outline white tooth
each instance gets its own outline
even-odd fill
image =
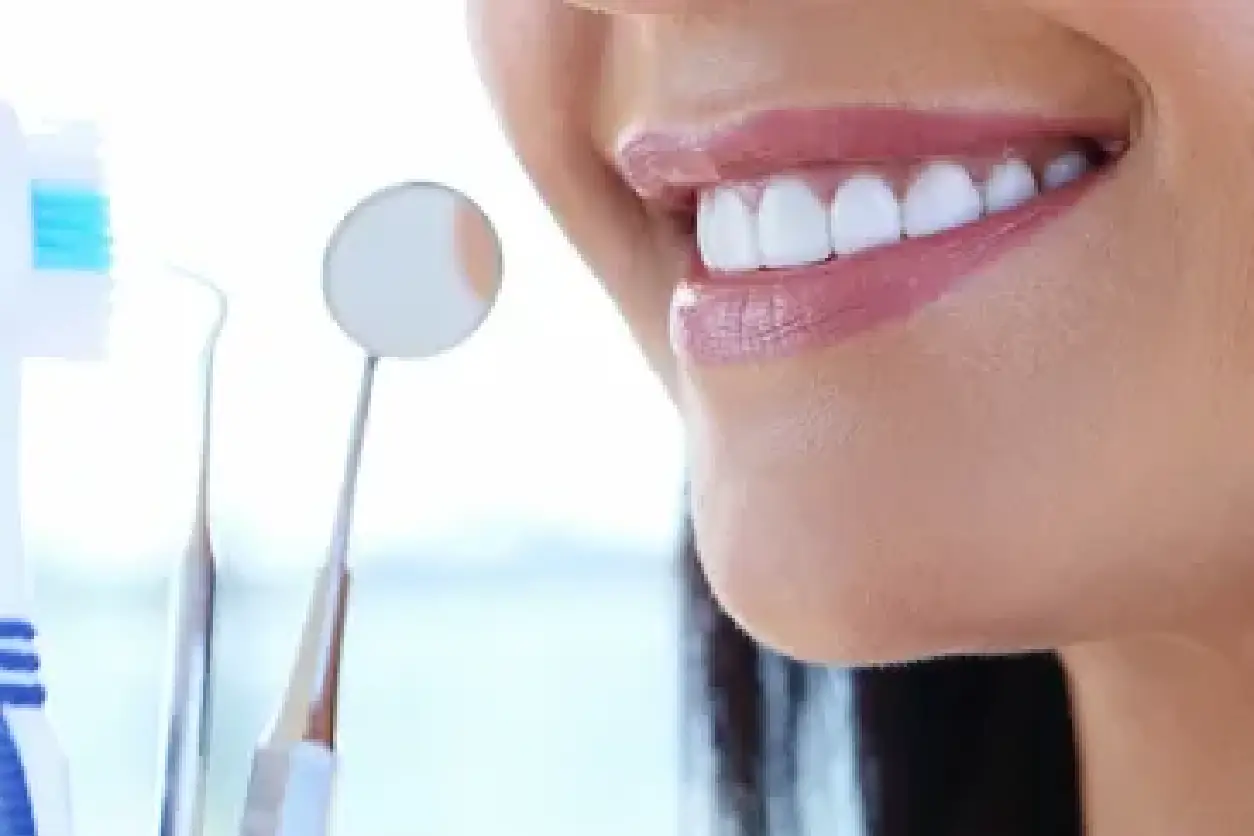
[[[983,212],[983,203],[980,193],[967,170],[962,165],[946,162],[928,164],[919,174],[908,190],[903,206],[903,223],[907,237],[922,237],[946,231],[979,220]]]
[[[758,269],[761,265],[756,238],[756,227],[751,209],[735,191],[725,188],[719,188],[702,194],[697,215],[697,238],[702,260],[709,269],[730,271]]]
[[[899,241],[902,235],[901,208],[891,186],[884,179],[874,175],[857,175],[844,182],[837,191],[832,203],[830,217],[830,231],[832,247],[837,255],[848,255]]]
[[[784,267],[797,266],[825,261],[831,255],[826,208],[802,180],[790,176],[771,179],[763,192],[758,209],[758,237],[764,266],[770,267]]]
[[[1059,157],[1048,164],[1045,168],[1042,175],[1042,181],[1046,189],[1056,189],[1074,182],[1086,173],[1089,169],[1090,165],[1085,155],[1079,152],[1072,152]]]
[[[990,171],[984,186],[984,200],[986,209],[989,213],[1004,211],[1018,207],[1038,195],[1038,190],[1034,174],[1030,166],[1024,161],[1017,159],[1011,159],[995,165]]]

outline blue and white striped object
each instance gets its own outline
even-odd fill
[[[31,213],[33,244],[33,266],[36,271],[54,271],[107,273],[112,265],[109,199],[91,184],[55,181],[35,181],[31,186]]]
[[[21,178],[0,179],[3,202],[0,206],[0,240],[21,251],[23,264],[10,264],[5,270],[22,274],[15,310],[23,356],[89,361],[101,360],[107,355],[113,304],[114,245],[109,190],[98,131],[91,123],[68,123],[45,127],[13,137],[0,136],[0,166],[4,163],[5,142],[16,160],[23,161]],[[21,233],[20,242],[5,239],[4,218],[14,216],[11,236]]]
[[[46,697],[46,691],[40,681],[40,659],[34,643],[37,631],[29,621],[3,618],[0,622],[0,836],[39,836],[33,796],[19,734],[14,732],[14,711],[42,711]]]

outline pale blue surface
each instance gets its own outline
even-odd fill
[[[539,575],[503,583],[491,577],[404,578],[391,572],[363,573],[357,581],[345,676],[339,833],[559,836],[596,832],[605,836],[678,833],[680,808],[678,723],[673,586],[663,573],[629,570],[596,576]],[[163,617],[157,590],[71,589],[48,581],[43,613],[50,648],[49,684],[64,711],[53,711],[73,760],[83,836],[145,833],[151,831],[156,767],[156,712]],[[212,835],[232,833],[238,818],[250,752],[279,693],[299,626],[306,589],[297,585],[266,589],[228,584],[223,593],[211,785]]]

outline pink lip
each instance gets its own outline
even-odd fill
[[[1100,170],[1069,186],[1047,193],[1020,207],[944,233],[803,268],[709,275],[693,251],[692,276],[677,286],[671,306],[671,335],[677,351],[699,362],[715,363],[780,357],[841,341],[886,321],[906,317],[935,300],[987,262],[1026,242],[1036,231],[1074,206],[1104,175]],[[691,206],[698,190],[716,183],[833,162],[907,160],[968,154],[1010,143],[1059,136],[1121,141],[1126,133],[1108,121],[1060,121],[1026,117],[908,112],[894,109],[783,111],[753,115],[735,125],[700,132],[686,131],[639,134],[621,146],[618,163],[624,177],[642,197],[676,206]]]

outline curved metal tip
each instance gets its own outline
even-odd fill
[[[183,267],[171,264],[167,266],[170,271],[190,280],[209,292],[214,298],[216,314],[210,329],[206,345],[210,353],[214,349],[224,327],[229,311],[229,305],[227,297],[218,285],[202,275]]]

